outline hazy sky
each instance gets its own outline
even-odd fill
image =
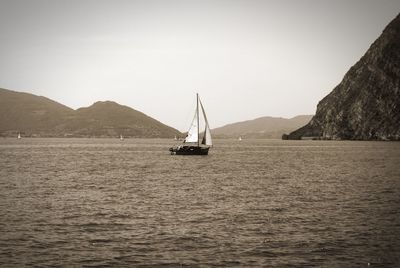
[[[139,1],[98,0],[88,1],[26,0],[0,0],[0,87],[45,96],[62,103],[72,108],[86,107],[99,100],[112,100],[141,111],[170,126],[186,131],[193,116],[196,91],[200,94],[212,128],[229,123],[265,116],[291,117],[301,114],[313,114],[319,100],[332,90],[341,80],[346,71],[361,57],[386,26],[400,11],[400,0],[352,0],[234,1],[147,0]]]

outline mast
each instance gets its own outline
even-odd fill
[[[197,141],[198,147],[200,146],[199,143],[199,97],[197,92],[196,94],[197,99],[196,103],[197,119],[197,135],[198,133],[197,138],[198,136]]]

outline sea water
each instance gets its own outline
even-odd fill
[[[312,266],[319,267],[400,267],[400,143],[387,142],[246,140],[216,140],[208,156],[184,156],[170,155],[167,148],[174,144],[173,140],[151,139],[32,139],[19,139],[0,139],[0,267],[44,266],[89,267],[93,266],[166,267],[188,266],[193,267],[260,267]]]

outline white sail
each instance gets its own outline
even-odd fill
[[[212,145],[212,141],[210,128],[209,127],[207,123],[205,133],[205,145],[213,146]]]
[[[206,115],[204,108],[199,98],[198,94],[196,94],[196,107],[195,114],[190,127],[187,135],[185,139],[184,138],[184,143],[192,143],[190,144],[185,144],[173,147],[168,150],[172,153],[170,154],[185,155],[208,155],[209,150],[212,145],[212,141],[210,127]],[[200,108],[201,108],[204,121],[205,121],[205,127],[203,136],[200,145],[200,128],[203,128],[204,124],[200,124],[203,120],[200,121]]]
[[[207,145],[212,146],[212,142],[211,133],[209,125],[204,108],[200,100],[200,104],[204,118],[206,126],[205,125],[205,130],[203,139],[202,144],[203,144]]]
[[[196,108],[195,115],[192,121],[191,126],[188,131],[188,133],[184,141],[185,142],[196,142],[197,144],[199,136],[198,135],[198,111]]]

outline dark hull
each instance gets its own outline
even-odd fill
[[[171,154],[182,155],[208,155],[209,147],[188,146],[177,146],[179,147],[171,148],[169,149],[171,153]]]

